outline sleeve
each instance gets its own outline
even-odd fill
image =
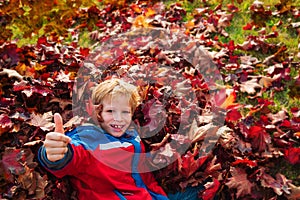
[[[71,146],[72,145],[68,145],[68,150],[64,157],[64,158],[61,159],[57,161],[53,162],[49,160],[48,159],[46,154],[46,150],[44,146],[41,146],[38,152],[38,159],[42,166],[48,169],[53,170],[57,170],[61,169],[67,165],[71,160],[73,156],[73,150]]]

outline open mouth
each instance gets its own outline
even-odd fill
[[[110,126],[115,129],[121,129],[125,126],[123,125],[117,125],[111,124]]]

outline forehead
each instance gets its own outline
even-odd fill
[[[122,107],[131,107],[130,103],[130,99],[127,95],[123,94],[110,94],[112,95],[108,95],[104,97],[102,102],[103,106],[107,106]]]

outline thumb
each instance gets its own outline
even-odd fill
[[[59,113],[55,113],[54,115],[55,131],[56,132],[64,134],[63,123],[63,121],[61,115]]]

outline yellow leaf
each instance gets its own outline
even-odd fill
[[[193,29],[195,25],[194,21],[188,21],[185,25],[185,27],[189,30]]]
[[[151,9],[153,8],[148,8],[145,13],[145,16],[148,17],[152,16],[156,14],[155,10]]]
[[[36,71],[40,71],[46,68],[47,66],[42,65],[38,63],[36,63],[34,67],[35,72]]]
[[[142,9],[136,4],[132,4],[131,7],[132,8],[134,12],[139,13],[139,14],[142,13]]]
[[[21,75],[25,75],[28,68],[29,67],[24,64],[24,63],[20,63],[16,66],[15,70]]]
[[[150,26],[146,20],[146,18],[142,15],[140,15],[136,17],[133,23],[133,26],[138,27],[145,27],[145,28]]]

